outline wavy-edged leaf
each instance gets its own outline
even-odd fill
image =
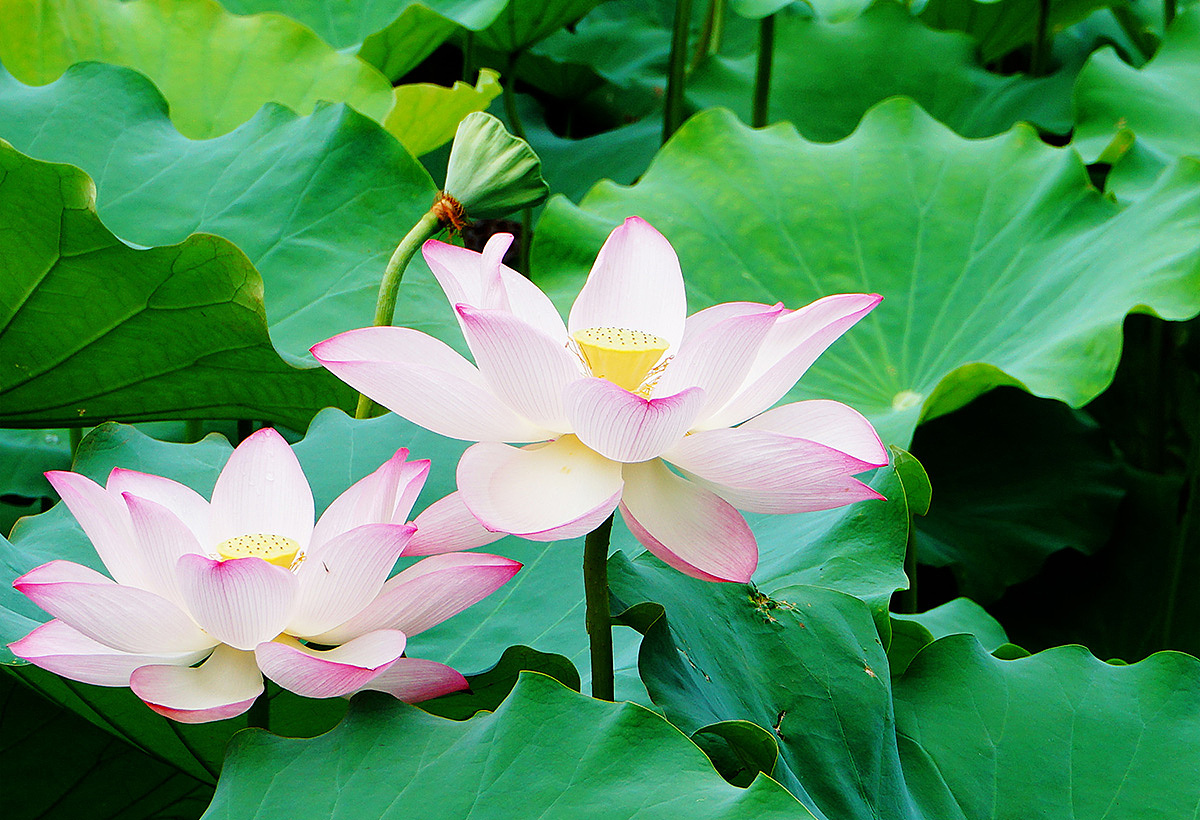
[[[35,161],[0,142],[0,285],[0,356],[7,366],[0,378],[3,423],[49,425],[112,418],[263,418],[302,427],[315,407],[352,403],[353,393],[322,369],[298,367],[298,361],[272,347],[262,300],[262,279],[245,255],[228,241],[199,233],[177,245],[139,250],[120,242],[96,216],[93,181],[75,167]]]
[[[449,88],[432,84],[410,84],[395,88],[396,105],[384,121],[384,125],[412,155],[419,156],[439,147],[453,138],[458,124],[467,114],[485,109],[502,92],[497,73],[489,69],[481,69],[475,86],[459,81]]]
[[[954,634],[969,634],[977,638],[986,651],[995,652],[1003,647],[1012,647],[1003,626],[970,598],[960,597],[921,613],[911,614],[892,613],[892,639],[887,651],[892,676],[900,675],[919,651],[937,639]]]
[[[328,735],[300,742],[259,732],[238,735],[231,747],[225,771],[206,819],[255,820],[296,817],[300,813],[343,820],[415,815],[444,817],[505,818],[518,815],[545,818],[575,818],[598,812],[612,820],[666,818],[798,818],[806,813],[775,781],[760,777],[745,791],[723,782],[702,753],[659,716],[637,705],[604,703],[573,692],[544,676],[526,672],[510,696],[493,714],[481,714],[466,722],[450,721],[372,693],[356,698],[346,721]],[[276,775],[285,765],[291,776],[283,780]],[[347,782],[342,775],[350,770],[357,774]]]
[[[1040,0],[929,0],[917,4],[921,18],[934,28],[962,31],[978,40],[982,59],[986,62],[990,62],[1021,46],[1031,43],[1036,35]],[[1113,0],[1048,0],[1047,30],[1052,33],[1081,20],[1094,10],[1115,4]]]
[[[377,70],[353,56],[340,54],[307,28],[278,14],[233,16],[214,0],[9,0],[0,21],[0,61],[23,82],[41,85],[58,78],[73,63],[91,60],[127,66],[148,75],[170,102],[172,118],[181,132],[195,140],[225,133],[249,119],[267,102],[281,103],[302,114],[311,111],[318,100],[346,102],[373,119],[382,120],[393,105],[392,87]]]
[[[885,301],[822,356],[790,396],[839,399],[870,415],[888,441],[904,445],[918,422],[954,410],[997,385],[1008,384],[1081,406],[1109,384],[1119,358],[1122,318],[1131,310],[1150,310],[1167,319],[1186,319],[1200,310],[1200,162],[1184,158],[1139,202],[1122,210],[1093,188],[1076,153],[1046,146],[1025,126],[990,140],[964,141],[909,102],[895,99],[873,108],[850,139],[829,145],[804,142],[787,123],[754,132],[723,110],[705,112],[690,119],[661,151],[637,185],[626,188],[601,182],[577,208],[558,198],[542,216],[533,249],[535,277],[562,303],[570,303],[607,233],[630,213],[640,215],[664,233],[679,253],[693,311],[721,301],[750,300],[799,307],[830,292],[882,292]]]

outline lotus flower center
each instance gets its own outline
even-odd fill
[[[669,346],[667,341],[652,334],[624,328],[602,327],[580,330],[572,334],[586,364],[594,376],[608,380],[631,392],[637,392],[641,387]]]
[[[225,540],[217,546],[217,552],[221,559],[226,560],[253,557],[261,558],[269,563],[286,568],[291,567],[299,550],[299,544],[294,540],[283,536],[271,534],[246,534]]]

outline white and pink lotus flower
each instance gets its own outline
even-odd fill
[[[429,461],[408,461],[405,449],[335,499],[314,526],[314,503],[309,484],[291,448],[277,432],[266,427],[247,438],[233,453],[215,483],[211,503],[190,488],[169,479],[122,469],[113,469],[104,488],[76,472],[46,474],[95,547],[111,577],[71,561],[54,560],[20,576],[13,585],[55,618],[9,646],[16,655],[66,678],[104,686],[129,686],[152,710],[180,722],[207,722],[245,713],[264,690],[263,674],[288,691],[315,698],[344,696],[363,689],[381,690],[411,703],[466,688],[464,676],[444,664],[404,656],[407,638],[452,616],[499,588],[519,570],[520,563],[495,555],[455,552],[495,540],[453,499],[433,505],[412,524],[404,523],[428,474]],[[400,555],[432,555],[389,578],[389,573]]]
[[[846,405],[828,400],[801,401],[770,409],[832,342],[880,303],[878,294],[835,294],[797,310],[746,302],[719,304],[688,317],[680,264],[667,239],[635,216],[611,232],[564,323],[545,293],[501,262],[512,236],[493,236],[481,254],[436,241],[426,242],[422,253],[455,310],[475,364],[429,335],[405,327],[374,327],[346,332],[313,346],[313,355],[348,384],[405,418],[443,436],[479,442],[464,452],[457,469],[458,497],[488,530],[544,541],[580,536],[594,529],[618,507],[631,532],[651,553],[690,576],[712,580],[748,582],[758,562],[754,535],[738,510],[772,513],[814,512],[880,496],[853,476],[887,463],[887,453],[868,420]]]

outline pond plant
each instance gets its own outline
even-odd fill
[[[967,820],[1194,817],[1200,796],[1200,213],[1200,7],[1186,0],[873,0],[499,0],[306,3],[295,0],[0,0],[0,804],[10,818],[728,818]]]

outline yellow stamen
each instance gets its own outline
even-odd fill
[[[573,336],[587,365],[594,376],[606,379],[631,392],[637,392],[669,346],[667,341],[652,334],[623,328],[602,327],[585,329],[575,332]]]
[[[291,567],[299,550],[299,544],[294,540],[283,536],[271,534],[246,534],[225,540],[217,546],[217,554],[224,560],[252,557],[258,557],[272,564],[286,568]]]

